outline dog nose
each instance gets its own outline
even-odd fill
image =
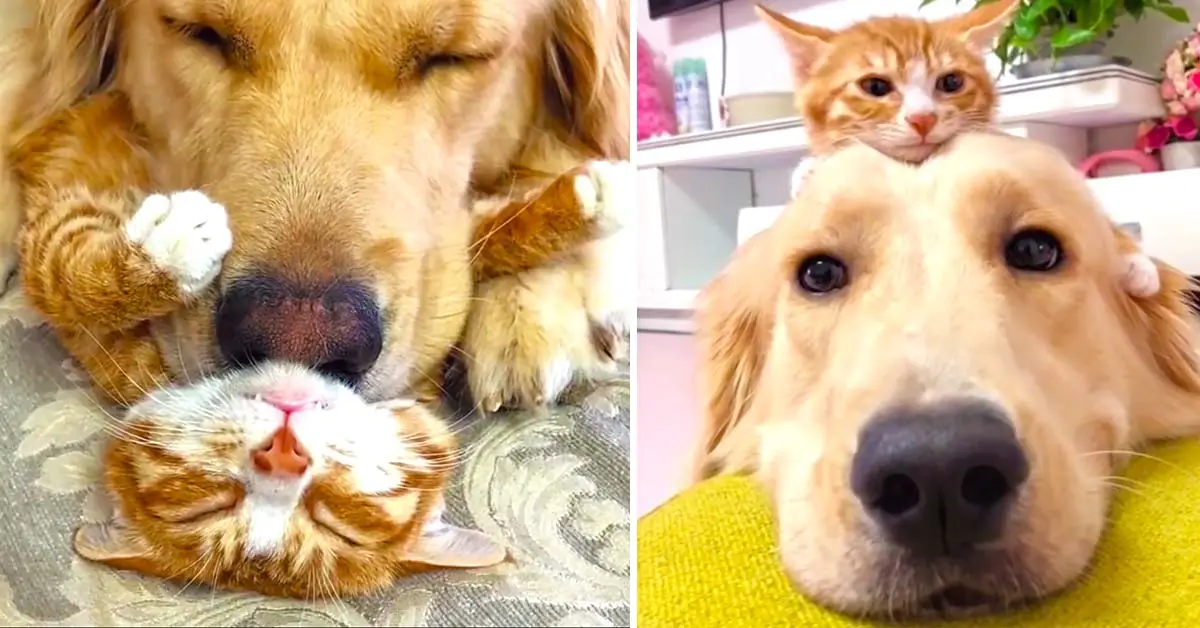
[[[285,426],[275,432],[269,441],[252,452],[251,458],[254,465],[258,470],[269,475],[284,476],[300,476],[306,471],[310,463],[310,456],[299,443],[291,429]]]
[[[1029,474],[1029,463],[1011,425],[1002,409],[989,403],[970,400],[957,400],[924,406],[891,408],[872,418],[860,434],[851,469],[851,487],[867,513],[880,526],[889,540],[920,555],[953,555],[1000,538],[1016,495]]]
[[[354,386],[377,360],[382,350],[382,325],[380,312],[374,297],[364,286],[348,281],[337,281],[323,285],[301,285],[271,276],[252,276],[234,282],[222,296],[216,309],[216,332],[218,344],[225,359],[234,365],[243,366],[271,360],[299,363],[341,380]]]
[[[905,121],[909,124],[911,128],[923,138],[929,134],[937,123],[937,116],[932,113],[918,113],[916,114],[910,114],[905,117]]]

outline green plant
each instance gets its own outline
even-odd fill
[[[1148,11],[1156,12],[1175,22],[1186,23],[1190,21],[1187,11],[1168,0],[1022,0],[1011,22],[998,38],[993,52],[1001,62],[1001,72],[1017,62],[1045,57],[1047,46],[1052,59],[1057,57],[1062,51],[1106,39],[1113,34],[1118,18],[1126,15],[1138,21]],[[996,0],[972,0],[974,8]],[[922,0],[919,6],[923,7],[938,0]],[[956,5],[964,0],[955,0]]]

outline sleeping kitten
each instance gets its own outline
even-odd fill
[[[998,93],[981,54],[1005,27],[1021,0],[997,0],[955,17],[933,21],[908,17],[876,17],[838,31],[802,24],[760,5],[757,14],[780,35],[790,58],[796,90],[796,104],[805,123],[813,154],[819,158],[845,142],[863,142],[894,158],[918,164],[931,155],[939,146],[963,131],[993,127]],[[1151,297],[1160,290],[1159,274],[1152,260],[1139,249],[1124,251],[1124,267],[1119,270],[1124,290],[1137,297]],[[802,161],[791,176],[791,197],[796,194],[812,164],[811,158]],[[1121,238],[1124,247],[1135,246],[1129,238]]]
[[[442,493],[455,459],[454,437],[434,415],[411,400],[371,405],[340,384],[293,364],[268,365],[162,391],[129,408],[103,458],[104,486],[116,502],[117,520],[107,525],[86,524],[75,534],[75,549],[85,559],[172,580],[307,599],[361,594],[385,587],[402,575],[434,566],[463,568],[496,565],[506,557],[505,549],[485,534],[445,524],[441,519]]]

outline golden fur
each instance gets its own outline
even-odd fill
[[[942,587],[962,586],[986,592],[991,610],[1057,591],[1082,575],[1104,526],[1110,490],[1105,480],[1116,473],[1133,449],[1151,440],[1194,434],[1200,426],[1200,379],[1195,350],[1194,318],[1185,301],[1188,277],[1159,263],[1164,289],[1152,299],[1132,298],[1113,280],[1123,244],[1076,171],[1055,150],[1035,142],[998,134],[960,135],[920,166],[904,165],[860,144],[838,151],[817,165],[801,194],[773,226],[744,244],[726,269],[701,294],[697,316],[706,433],[699,474],[757,473],[775,502],[784,567],[801,590],[823,603],[852,613],[904,616],[934,610],[927,605]],[[993,400],[1008,414],[1032,467],[993,561],[973,567],[911,560],[893,550],[867,521],[848,483],[857,434],[877,412],[909,403],[935,403],[964,398]],[[1030,274],[1008,268],[1003,252],[1008,239],[1026,228],[1042,228],[1062,241],[1065,262],[1053,272]],[[796,287],[800,262],[814,254],[830,254],[845,261],[849,281],[836,293],[809,296]]]
[[[596,176],[590,161],[628,157],[628,2],[580,0],[349,2],[324,7],[297,0],[282,5],[245,2],[70,0],[37,3],[33,24],[13,51],[13,71],[28,73],[13,110],[5,152],[20,181],[26,220],[21,241],[24,285],[32,301],[110,397],[127,404],[168,379],[189,378],[230,365],[217,346],[213,314],[232,287],[268,278],[290,286],[299,311],[330,285],[347,285],[374,298],[382,319],[383,351],[361,378],[359,390],[373,400],[412,388],[429,397],[440,387],[442,362],[467,325],[462,346],[476,397],[524,403],[551,402],[558,396],[514,391],[509,379],[537,381],[565,346],[583,374],[612,367],[609,347],[595,345],[596,328],[612,328],[614,306],[603,285],[575,295],[558,292],[555,283],[605,273],[612,219],[577,197],[575,204],[533,203],[543,191],[558,200],[563,183]],[[217,290],[180,290],[180,280],[122,231],[150,195],[197,188],[225,207],[233,244],[221,262]],[[318,310],[311,321],[266,314],[260,333],[275,340],[274,356],[319,365],[335,314]],[[556,229],[570,215],[558,238],[541,238],[514,254],[501,224],[518,236]],[[550,304],[560,318],[533,315],[511,299]],[[480,277],[503,275],[471,287],[471,263]],[[364,339],[349,332],[338,341],[350,348]],[[467,191],[475,212],[461,211]],[[556,339],[550,355],[541,339]]]

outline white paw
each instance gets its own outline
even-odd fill
[[[1152,259],[1143,253],[1137,253],[1124,256],[1125,267],[1122,279],[1122,287],[1130,294],[1137,297],[1145,298],[1153,296],[1158,293],[1161,287],[1159,272]]]
[[[176,278],[181,292],[186,296],[195,295],[209,286],[219,273],[223,259],[233,245],[225,208],[198,191],[183,191],[168,196],[159,194],[148,196],[125,226],[126,237],[144,250],[158,266]]]
[[[806,158],[799,163],[792,172],[790,180],[789,200],[797,197],[805,182],[814,163],[814,158]]]
[[[587,166],[587,172],[576,177],[574,185],[577,198],[581,207],[581,211],[585,218],[597,221],[603,233],[610,234],[632,224],[635,218],[636,204],[636,170],[632,163],[625,161],[612,162],[608,161],[592,161]]]

